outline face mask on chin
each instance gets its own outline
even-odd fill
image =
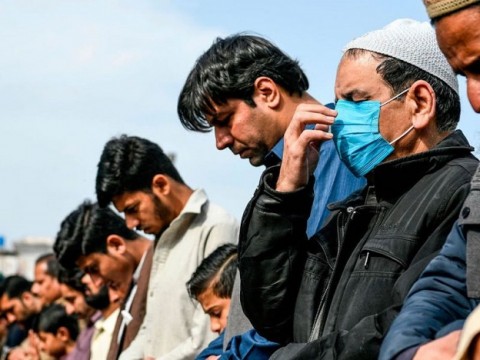
[[[355,176],[359,177],[364,176],[395,150],[392,145],[405,136],[413,129],[413,125],[408,128],[405,132],[389,143],[384,139],[379,130],[379,123],[380,107],[385,106],[405,93],[410,89],[406,89],[383,103],[376,101],[365,101],[357,102],[345,100],[338,100],[335,107],[338,114],[334,122],[331,126],[331,131],[333,135],[333,140],[340,158]]]

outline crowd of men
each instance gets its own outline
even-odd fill
[[[225,359],[480,359],[480,169],[472,147],[457,125],[461,116],[457,75],[467,78],[467,94],[472,108],[480,114],[480,0],[423,0],[432,23],[401,19],[349,41],[339,62],[335,83],[335,104],[323,104],[308,93],[309,81],[297,62],[261,36],[238,34],[218,39],[196,61],[178,98],[178,116],[186,129],[202,132],[214,129],[217,149],[229,149],[255,166],[266,166],[261,179],[240,223],[220,206],[210,202],[204,190],[190,188],[161,147],[147,139],[125,135],[109,139],[100,155],[95,186],[97,201],[86,200],[61,220],[52,253],[40,256],[36,262],[33,283],[16,274],[0,281],[0,337],[3,342],[2,359],[119,359],[204,360]]]

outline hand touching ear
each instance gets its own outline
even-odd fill
[[[321,143],[330,139],[334,136],[328,132],[328,128],[333,122],[337,112],[320,104],[300,104],[297,108],[290,124],[285,133],[284,140],[284,152],[278,180],[276,186],[276,191],[287,192],[293,191],[306,185],[317,165]],[[305,126],[310,124],[315,124],[315,128],[311,130],[305,130]]]

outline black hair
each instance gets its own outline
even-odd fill
[[[256,106],[253,100],[254,84],[256,79],[263,76],[268,77],[292,95],[295,94],[302,95],[309,87],[308,79],[297,61],[291,58],[271,42],[259,36],[243,34],[235,34],[225,38],[217,38],[210,48],[198,58],[193,68],[189,74],[179,96],[177,111],[181,122],[185,129],[202,132],[209,131],[211,127],[206,119],[206,115],[214,115],[214,104],[224,104],[231,99],[239,99],[244,101],[252,107]]]
[[[45,332],[53,334],[56,334],[60,327],[65,327],[69,331],[70,339],[74,341],[76,340],[79,333],[79,328],[78,321],[76,316],[67,314],[64,306],[60,304],[52,304],[43,309],[37,316],[33,327],[35,332]]]
[[[26,292],[31,292],[32,282],[21,276],[17,275],[13,275],[5,278],[5,279],[2,285],[3,290],[3,294],[7,295],[8,299],[20,299],[22,295]]]
[[[85,274],[81,269],[75,266],[70,269],[66,269],[64,266],[60,266],[58,279],[59,283],[64,284],[69,287],[84,294],[86,290],[86,285],[82,282],[82,278]]]
[[[127,240],[136,240],[139,236],[137,233],[126,226],[124,219],[108,207],[102,208],[96,204],[87,200],[66,217],[62,222],[54,244],[54,251],[61,265],[68,270],[73,270],[76,266],[76,262],[80,256],[84,256],[94,253],[106,253],[106,241],[108,236],[113,234],[118,235]]]
[[[55,254],[51,253],[47,253],[38,257],[35,262],[35,265],[46,262],[46,274],[54,278],[58,278],[59,272],[59,264]]]
[[[377,67],[377,73],[381,75],[386,84],[392,89],[392,95],[397,94],[411,86],[416,81],[423,80],[429,83],[432,87],[435,93],[436,99],[436,125],[439,132],[450,131],[455,130],[460,118],[460,99],[458,93],[454,90],[442,80],[413,65],[396,58],[361,49],[350,49],[345,52],[345,56],[354,58],[366,53],[370,53],[376,59],[382,61]],[[397,100],[403,100],[405,96],[401,96]]]
[[[238,265],[237,246],[233,244],[226,244],[219,247],[203,260],[192,275],[190,279],[187,283],[187,288],[191,298],[196,299],[210,287],[212,288],[213,294],[221,298],[230,298],[232,293],[235,278]]]
[[[146,139],[133,136],[122,135],[107,142],[104,148],[98,165],[98,169],[96,179],[96,191],[98,203],[101,207],[105,207],[111,202],[113,197],[131,191],[140,191],[151,192],[152,181],[155,175],[160,174],[166,175],[178,182],[184,184],[183,180],[170,159],[163,151],[160,146]]]

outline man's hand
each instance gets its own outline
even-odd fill
[[[433,359],[440,360],[451,360],[455,354],[460,336],[462,330],[456,330],[445,336],[427,343],[419,348],[414,357],[413,360],[429,360]]]
[[[8,354],[7,360],[25,360],[26,358],[26,351],[20,347],[16,347],[18,348],[13,348]]]
[[[307,103],[298,105],[292,120],[285,133],[284,140],[284,152],[278,180],[276,186],[276,191],[286,192],[293,191],[306,185],[318,162],[319,150],[321,143],[332,138],[332,134],[328,132],[328,128],[333,122],[337,112],[320,104]],[[309,124],[315,124],[315,129],[309,130],[305,130],[305,126]]]

